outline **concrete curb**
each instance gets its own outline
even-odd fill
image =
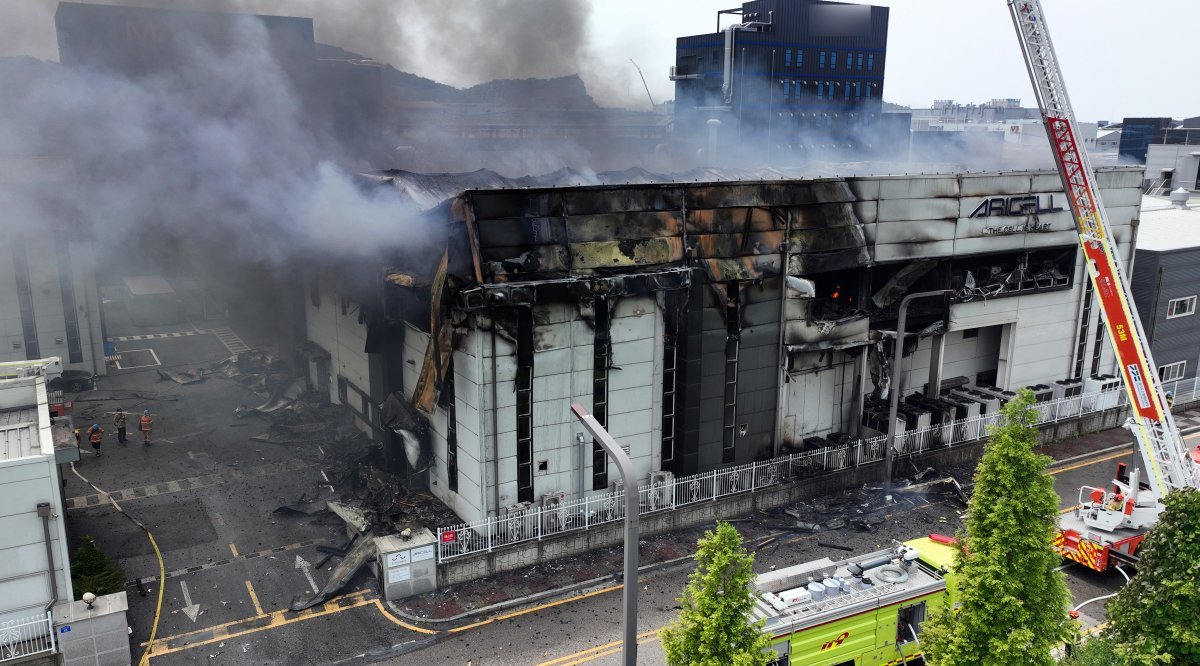
[[[593,587],[598,587],[607,582],[617,583],[620,579],[620,574],[609,574],[558,588],[551,589],[477,608],[446,618],[424,618],[406,613],[398,609],[392,601],[384,601],[390,612],[410,622],[418,624],[440,624],[456,622],[473,617],[535,602],[543,599],[566,595],[570,593],[583,591]],[[693,559],[693,554],[642,566],[638,568],[639,575],[664,569]]]

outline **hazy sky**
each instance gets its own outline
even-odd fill
[[[455,86],[472,85],[492,76],[547,77],[579,72],[598,101],[604,105],[649,106],[630,58],[642,67],[655,102],[673,97],[673,85],[667,78],[677,36],[714,31],[717,9],[741,6],[737,2],[704,0],[266,0],[98,0],[107,3],[231,9],[315,17],[317,38]],[[1189,0],[1044,0],[1051,30],[1077,114],[1082,121],[1141,115],[1182,117],[1200,114],[1200,99],[1190,81],[1195,61],[1195,25],[1200,24],[1200,2]],[[1013,96],[1031,105],[1032,95],[1004,0],[878,0],[874,3],[891,7],[885,100],[924,107],[936,98],[974,103]],[[56,0],[0,0],[0,55],[26,54],[54,60],[57,50],[52,19]],[[460,29],[467,34],[461,42],[446,39],[446,32]],[[468,58],[460,54],[464,44],[476,45]],[[493,28],[509,16],[518,17],[502,29]]]

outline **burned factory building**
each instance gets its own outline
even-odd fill
[[[337,271],[321,271],[309,284],[310,381],[358,413],[362,425],[393,444],[393,456],[466,521],[536,503],[609,491],[620,479],[615,468],[572,417],[571,403],[584,405],[628,449],[641,480],[693,474],[818,446],[834,446],[887,431],[887,390],[902,391],[897,430],[914,429],[997,409],[1006,391],[1033,385],[1042,398],[1100,381],[1113,370],[1077,247],[1075,228],[1055,173],[1033,172],[738,181],[725,172],[691,183],[624,172],[587,187],[479,175],[425,176],[400,172],[371,176],[374,183],[408,193],[437,230],[436,250],[411,254],[397,265],[358,268],[354,281]],[[1127,261],[1138,209],[1140,173],[1136,168],[1103,169],[1098,175],[1123,261]],[[947,289],[947,297],[915,299],[908,310],[902,373],[891,367],[899,304],[906,294]]]

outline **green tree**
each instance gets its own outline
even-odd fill
[[[1165,509],[1139,549],[1138,573],[1109,604],[1109,636],[1114,639],[1118,655],[1128,664],[1194,664],[1200,662],[1200,626],[1196,621],[1200,603],[1200,490],[1184,489],[1173,492],[1164,499]]]
[[[1059,501],[1051,478],[1043,474],[1051,458],[1034,452],[1037,436],[1031,391],[1024,389],[1002,409],[1003,423],[991,430],[975,476],[975,489],[968,506],[965,535],[959,537],[961,548],[954,567],[959,609],[940,613],[924,624],[922,642],[927,661],[938,666],[1054,664],[1050,651],[1070,635],[1071,625],[1067,613],[1070,598],[1062,574],[1055,570],[1061,559],[1050,547],[1056,532]]]
[[[697,564],[680,599],[682,609],[677,620],[660,634],[669,664],[699,666],[761,666],[771,661],[772,655],[764,651],[769,647],[769,638],[763,631],[761,622],[752,622],[748,615],[754,605],[752,585],[755,577],[752,571],[754,556],[746,552],[740,534],[727,522],[718,522],[715,530],[709,531],[699,540],[699,548],[694,558]]]
[[[1125,662],[1120,659],[1117,654],[1115,641],[1106,636],[1095,636],[1073,648],[1071,656],[1063,659],[1058,666],[1124,666]]]
[[[99,596],[119,592],[124,589],[124,578],[122,570],[99,548],[92,537],[84,536],[80,546],[76,549],[71,569],[72,583],[76,599],[80,599],[85,592],[91,592]]]

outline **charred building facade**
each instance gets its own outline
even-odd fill
[[[910,115],[882,113],[889,8],[810,0],[753,0],[738,8],[717,13],[739,16],[741,20],[713,33],[677,38],[676,63],[670,74],[676,85],[676,136],[715,165],[740,160],[798,163],[814,159],[903,158],[906,154]]]
[[[609,489],[619,476],[598,447],[584,439],[570,412],[571,403],[582,403],[628,448],[640,475],[696,473],[887,430],[885,391],[900,390],[905,404],[896,428],[916,428],[953,410],[988,409],[948,393],[968,385],[998,392],[1033,385],[1074,385],[1112,370],[1095,307],[1090,307],[1073,221],[1054,172],[765,181],[675,182],[570,187],[467,188],[427,213],[443,239],[425,261],[408,260],[359,285],[354,300],[340,297],[334,274],[320,280],[320,307],[308,307],[311,346],[329,353],[330,376],[312,378],[359,411],[408,447],[412,470],[425,474],[430,489],[467,521],[554,496],[576,497]],[[1098,174],[1122,258],[1128,262],[1141,178],[1138,169],[1111,169]],[[950,299],[916,301],[910,308],[903,374],[889,367],[899,302],[905,293],[952,289]],[[386,184],[430,197],[430,177],[395,173]]]

